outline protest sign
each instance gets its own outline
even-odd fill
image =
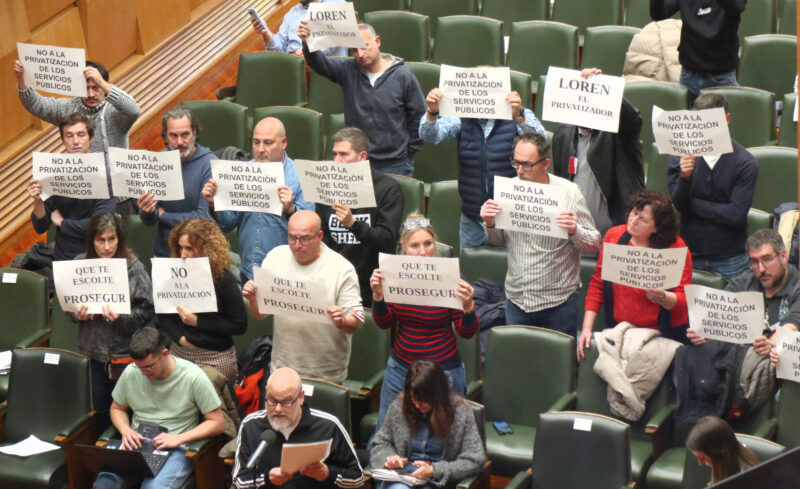
[[[17,42],[18,58],[24,68],[24,83],[36,89],[51,93],[82,97],[87,97],[87,85],[84,73],[86,66],[85,53],[84,49],[21,43]]]
[[[253,267],[254,280],[257,286],[257,299],[258,309],[261,314],[278,314],[316,321],[328,321],[327,309],[331,304],[326,304],[327,290],[324,278],[314,276],[304,277],[291,276],[286,273],[258,267]]]
[[[638,246],[621,245],[610,243],[603,243],[601,279],[607,281],[642,289],[668,289],[679,286],[686,258],[687,248],[678,248],[656,249]]]
[[[157,200],[166,201],[184,200],[184,196],[180,157],[180,153],[176,150],[159,152],[154,152],[143,150],[131,150],[112,147],[108,147],[108,153],[112,184],[113,194],[118,197],[126,197],[137,198],[146,193],[152,193]]]
[[[775,332],[776,336],[776,347],[778,354],[778,363],[776,367],[776,377],[789,380],[796,382],[800,382],[800,332],[793,331],[783,327],[778,327]]]
[[[364,48],[365,44],[359,29],[353,5],[351,2],[332,3],[313,2],[308,5],[308,26],[311,33],[306,40],[310,52],[314,52],[322,49],[334,47],[359,48]]]
[[[300,183],[306,201],[330,205],[334,203],[340,203],[352,208],[376,208],[376,203],[369,162],[365,161],[350,163],[342,163],[330,161],[295,160]]]
[[[155,312],[159,314],[177,313],[177,306],[181,306],[193,313],[212,312],[217,312],[217,303],[215,290],[208,257],[186,258],[158,258],[154,257],[151,261]]]
[[[439,103],[439,111],[442,116],[448,116],[485,119],[512,119],[511,106],[505,98],[511,90],[510,77],[510,71],[508,67],[488,67],[464,68],[442,64],[440,72],[439,87],[442,93],[442,97]]]
[[[548,236],[564,239],[568,238],[567,230],[557,225],[556,218],[559,212],[566,209],[566,193],[564,189],[553,185],[543,184],[498,176],[494,176],[494,200],[498,202],[503,210],[495,218],[495,226],[498,228]]]
[[[580,71],[550,66],[548,71],[543,96],[542,120],[577,125],[583,127],[614,133],[618,132],[622,99],[625,83],[621,77],[597,74],[586,78],[580,76]]]
[[[652,120],[653,134],[660,154],[679,155],[719,155],[733,152],[732,145],[724,108],[716,108],[701,110],[690,110],[664,111],[657,106],[653,106]]]
[[[49,196],[56,195],[78,199],[109,199],[109,194],[104,153],[77,153],[73,154],[59,153],[46,153],[34,152],[32,159],[33,178],[39,181],[42,186],[41,199],[46,200]]]
[[[432,257],[405,255],[394,255],[379,253],[379,267],[384,276],[382,283],[384,300],[388,302],[462,309],[463,305],[461,300],[456,295],[460,275],[458,258]]]
[[[219,211],[228,210],[233,211],[258,212],[282,215],[282,206],[278,194],[278,186],[284,184],[283,164],[270,162],[247,162],[216,160],[210,162],[212,174],[217,183],[216,193],[214,197],[214,208]]]
[[[127,260],[123,258],[97,258],[92,259],[53,261],[53,272],[55,291],[62,309],[66,312],[77,312],[81,305],[87,305],[87,314],[103,314],[102,307],[107,305],[115,314],[130,314],[130,293],[127,268]]]
[[[739,344],[752,344],[757,336],[761,336],[763,330],[764,308],[763,294],[759,292],[730,292],[697,285],[688,285],[684,287],[689,315],[689,324],[701,337]]]

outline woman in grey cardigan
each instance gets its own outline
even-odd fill
[[[435,362],[428,360],[414,361],[408,371],[403,392],[390,405],[384,423],[374,437],[370,454],[370,465],[375,468],[400,469],[419,479],[427,480],[426,488],[454,486],[462,479],[479,473],[487,459],[471,408],[463,398],[450,390],[447,376]],[[383,482],[381,489],[406,489],[408,484]]]

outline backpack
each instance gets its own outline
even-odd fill
[[[239,362],[239,371],[234,388],[235,393],[242,411],[243,416],[265,408],[266,382],[268,378],[272,347],[272,336],[266,335],[253,340],[241,356]]]

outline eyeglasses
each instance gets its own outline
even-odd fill
[[[777,257],[777,253],[772,255],[763,257],[758,259],[749,259],[751,267],[757,267],[760,263],[764,267],[769,266]]]
[[[413,231],[415,230],[429,228],[431,224],[429,219],[425,217],[414,217],[406,219],[402,226],[402,231]]]
[[[158,360],[148,365],[139,366],[139,369],[142,371],[151,371],[158,365],[159,361]]]
[[[529,162],[525,162],[516,160],[512,158],[510,161],[511,166],[516,169],[522,168],[525,171],[529,171],[533,169],[536,165],[546,160],[548,157],[544,157],[539,160],[533,163]]]
[[[299,399],[299,398],[302,393],[302,390],[294,399],[288,400],[277,400],[267,397],[266,402],[268,406],[273,408],[278,406],[279,404],[283,409],[287,409],[294,405]]]
[[[313,239],[317,237],[317,235],[296,236],[291,234],[287,234],[287,238],[288,244],[293,244],[300,240],[301,245],[306,245],[310,243]]]

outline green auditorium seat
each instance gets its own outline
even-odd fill
[[[626,82],[623,96],[632,104],[639,109],[643,121],[640,138],[646,149],[654,140],[652,130],[652,109],[654,104],[664,110],[681,110],[689,108],[689,92],[684,86],[674,83],[655,81]]]
[[[460,265],[461,273],[464,279],[469,282],[474,282],[483,278],[488,278],[500,285],[504,284],[507,271],[507,252],[505,248],[501,247],[493,247],[487,246],[481,247],[463,248],[460,252]]]
[[[547,20],[548,16],[549,0],[482,0],[480,15],[502,21],[505,25],[509,25],[513,22],[517,22],[531,20]]]
[[[772,229],[773,227],[775,218],[773,213],[767,212],[754,208],[749,208],[747,219],[748,223],[748,235],[753,233],[758,230],[763,229]]]
[[[797,95],[793,93],[786,93],[783,98],[783,110],[781,115],[779,136],[778,137],[778,145],[781,146],[797,148],[797,123],[793,119],[794,110],[797,99]]]
[[[538,85],[539,76],[547,74],[547,70],[551,66],[573,69],[578,69],[578,30],[576,26],[559,22],[539,21],[513,22],[509,29],[509,43],[506,63],[511,69],[530,74],[533,80],[532,92],[539,94],[541,90]]]
[[[755,193],[751,207],[771,212],[780,204],[786,202],[798,202],[797,187],[798,170],[797,165],[797,148],[763,146],[748,149],[759,163],[759,177],[756,183]]]
[[[226,101],[204,100],[195,100],[182,102],[182,105],[190,109],[200,122],[200,131],[198,137],[198,143],[208,147],[213,151],[229,146],[237,147],[246,153],[250,152],[248,124],[248,112],[247,107]]]
[[[723,276],[717,273],[713,272],[696,269],[692,270],[692,284],[695,284],[722,290],[726,287],[727,281]]]
[[[792,90],[795,76],[797,72],[796,52],[797,46],[797,37],[793,35],[773,34],[747,36],[742,43],[740,60],[737,80],[741,86],[753,87],[771,92],[778,97]]]
[[[483,65],[494,66],[499,66],[503,64],[503,23],[497,20],[479,16],[461,15],[441,17],[438,20],[438,32],[433,50],[432,59],[434,63],[466,67],[474,67]]]
[[[407,7],[407,0],[353,0],[354,8],[361,19],[364,19],[366,13],[375,11],[394,10],[405,10]]]
[[[728,111],[731,115],[731,120],[729,126],[731,137],[743,146],[747,147],[776,144],[775,127],[775,95],[768,91],[754,88],[739,86],[741,87],[716,87],[701,90],[701,93],[711,92],[724,95],[728,102]]]
[[[308,84],[308,107],[322,113],[327,117],[333,114],[341,114],[344,110],[342,90],[340,85],[319,74],[310,69]],[[334,59],[343,59],[335,57]]]
[[[478,0],[410,0],[410,10],[430,17],[431,38],[435,39],[437,35],[438,23],[438,19],[442,17],[456,15],[478,15]]]
[[[286,152],[294,159],[322,160],[323,154],[323,117],[322,113],[307,108],[291,106],[272,106],[270,107],[262,107],[254,109],[254,124],[267,117],[274,117],[280,120],[284,125],[288,141]]]
[[[621,23],[622,15],[622,0],[594,0],[590,2],[586,2],[582,0],[553,0],[551,20],[561,22],[577,26],[582,31],[588,27],[602,25],[617,25]]]
[[[738,29],[739,40],[741,45],[746,37],[755,35],[766,34],[771,34],[776,32],[776,0],[748,0],[745,10],[742,14]]]
[[[402,217],[403,221],[411,213],[415,211],[422,214],[424,210],[424,186],[423,182],[414,178],[395,174],[390,175],[399,183],[405,198],[404,208]]]
[[[461,211],[461,200],[458,191],[458,183],[454,180],[449,181],[433,182],[431,187],[426,214],[437,232],[439,241],[451,245],[458,250],[460,244],[459,237],[459,226]]]
[[[335,416],[343,426],[349,435],[352,437],[350,405],[350,391],[345,387],[336,383],[322,379],[306,377],[301,377],[304,395],[304,404],[314,409],[320,410]]]
[[[778,22],[777,33],[791,35],[796,35],[797,20],[796,13],[796,0],[779,0]]]
[[[618,76],[622,75],[626,54],[632,39],[641,29],[633,27],[608,25],[609,26],[600,26],[586,27],[584,35],[584,43],[581,55],[581,68],[601,68],[604,74]]]

